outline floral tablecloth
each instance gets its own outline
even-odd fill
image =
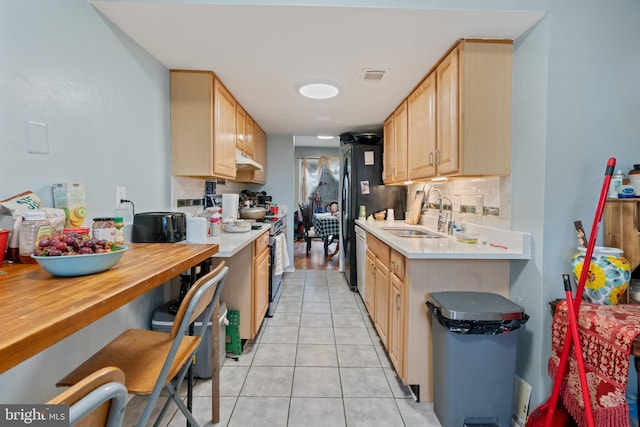
[[[630,354],[635,337],[640,334],[640,306],[626,304],[612,305],[599,305],[582,302],[579,314],[579,330],[581,345],[585,361],[586,376],[593,408],[595,426],[601,427],[629,427],[628,405],[625,400],[625,395],[628,378]],[[584,407],[575,354],[572,348],[561,390],[561,395],[564,404],[579,426],[585,426]],[[550,376],[555,379],[567,331],[568,321],[566,300],[556,306],[552,327],[552,354],[549,360],[548,369]]]

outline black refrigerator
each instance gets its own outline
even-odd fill
[[[382,179],[383,163],[382,142],[375,144],[341,143],[340,150],[341,178],[340,182],[342,230],[340,246],[342,257],[344,275],[352,290],[356,289],[357,279],[354,226],[359,214],[360,206],[365,206],[366,216],[390,208],[394,209],[395,220],[403,220],[405,216],[407,193],[407,186],[385,186]]]

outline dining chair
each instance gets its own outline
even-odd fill
[[[312,240],[315,239],[323,241],[324,239],[317,235],[313,226],[311,222],[311,214],[309,206],[299,203],[299,207],[302,217],[304,229],[304,239],[306,243],[306,255],[308,256],[310,252]]]
[[[337,214],[338,208],[339,207],[338,202],[334,201],[330,202],[325,205],[325,212],[335,214],[333,215]]]
[[[78,382],[73,386],[65,390],[47,402],[47,404],[54,405],[64,404],[69,405],[69,427],[121,427],[127,398],[127,390],[124,385],[125,377],[123,371],[116,367],[110,366],[98,370]]]
[[[142,329],[130,329],[125,331],[57,383],[58,386],[67,386],[76,384],[89,373],[106,366],[115,365],[125,373],[125,385],[129,392],[138,395],[150,395],[137,427],[146,425],[163,389],[170,395],[158,416],[154,425],[158,425],[172,401],[176,404],[192,426],[199,426],[192,414],[176,393],[184,379],[206,332],[211,333],[211,328],[201,327],[198,336],[187,335],[189,328],[202,313],[206,313],[202,321],[204,325],[211,320],[214,309],[219,304],[219,298],[229,269],[223,261],[214,269],[197,280],[186,293],[177,311],[171,330],[167,332],[154,331]],[[188,386],[188,399],[192,400],[192,389]]]

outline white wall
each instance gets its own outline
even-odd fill
[[[126,186],[128,198],[134,201],[136,211],[163,210],[170,206],[169,171],[169,72],[83,0],[67,0],[60,2],[45,0],[0,1],[0,200],[29,189],[50,200],[50,183],[62,181],[78,181],[86,183],[88,226],[92,217],[114,215],[115,185]],[[149,314],[162,298],[161,289],[128,305],[0,376],[0,403],[42,402],[56,394],[54,383],[81,361],[128,326],[149,326]],[[46,124],[49,154],[27,154],[25,124],[28,120]]]
[[[295,191],[294,183],[295,181],[295,173],[294,140],[292,135],[267,135],[267,162],[268,166],[267,173],[267,182],[262,189],[273,197],[273,201],[280,207],[284,206],[287,212],[287,248],[291,264],[287,270],[293,270],[293,258],[294,254],[293,245],[295,201],[294,197]]]

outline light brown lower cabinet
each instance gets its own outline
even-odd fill
[[[383,263],[381,259],[376,259],[375,264],[375,275],[374,292],[375,296],[373,321],[376,329],[384,346],[388,348],[389,309],[389,290],[390,270],[388,266]]]
[[[269,248],[268,246],[269,234],[265,233],[258,238],[254,243],[255,249],[255,254],[253,264],[254,277],[253,290],[253,331],[258,332],[267,312],[269,303]]]
[[[406,295],[404,282],[394,274],[391,274],[390,281],[389,306],[389,322],[388,345],[388,351],[389,357],[398,375],[401,379],[405,377],[404,367],[405,365],[404,360],[405,350],[404,346],[405,342],[405,295]]]
[[[375,290],[374,286],[375,284],[375,255],[369,248],[366,252],[365,265],[365,297],[364,301],[366,309],[370,314],[374,312]]]
[[[232,256],[227,258],[217,257],[213,260],[224,260],[230,268],[220,299],[226,303],[228,310],[240,310],[240,322],[239,329],[241,339],[253,339],[258,332],[268,309],[269,297],[268,291],[269,281],[269,250],[268,245],[269,233],[266,229],[253,243],[249,244]]]
[[[509,298],[510,259],[461,259],[413,258],[404,256],[370,233],[367,233],[367,245],[365,287],[365,305],[387,352],[395,371],[404,384],[411,387],[419,401],[433,402],[432,342],[431,337],[432,317],[426,305],[431,292],[454,291],[476,291],[496,293]]]

